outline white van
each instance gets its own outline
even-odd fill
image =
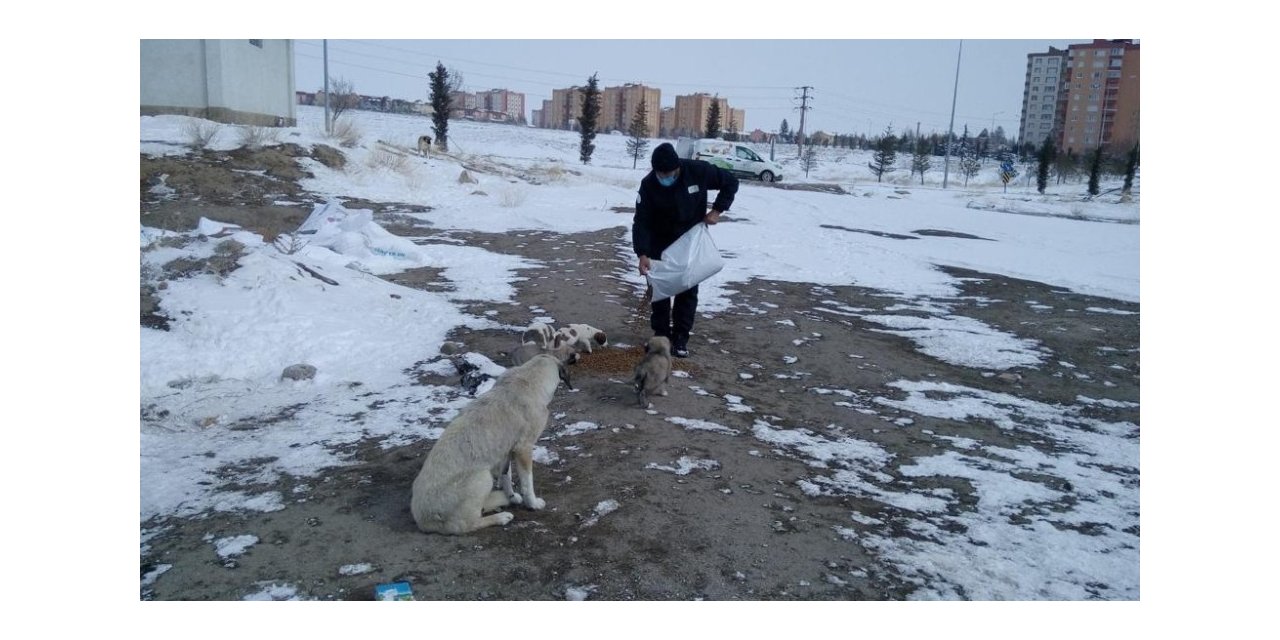
[[[765,160],[748,147],[718,139],[678,138],[676,145],[677,154],[682,158],[704,160],[732,172],[736,175],[771,182],[782,180],[782,168],[778,163]]]

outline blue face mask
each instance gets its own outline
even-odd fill
[[[659,177],[657,178],[660,185],[664,187],[669,187],[675,184],[677,177],[675,173],[667,177]]]

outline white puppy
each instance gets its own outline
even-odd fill
[[[446,428],[439,441],[433,446],[412,486],[411,513],[419,529],[425,532],[460,534],[495,525],[505,525],[515,517],[509,512],[499,512],[486,516],[482,513],[515,503],[535,510],[543,508],[546,502],[535,495],[532,473],[532,448],[545,428],[549,417],[548,405],[561,380],[571,389],[567,367],[551,355],[537,355],[522,366],[510,369],[499,377],[494,387],[466,406]],[[503,490],[494,490],[494,483],[504,475],[512,460],[519,480],[520,494],[515,494],[508,480],[502,479]]]
[[[534,357],[541,354],[548,354],[554,356],[561,362],[567,364],[576,364],[579,359],[578,353],[569,345],[564,342],[564,337],[556,334],[552,348],[544,347],[534,343],[523,343],[511,353],[511,360],[512,366],[520,366]]]
[[[602,346],[608,345],[606,333],[587,324],[569,324],[568,326],[560,329],[557,334],[565,336],[570,344],[580,351],[592,352],[593,348],[592,343]]]
[[[549,324],[536,322],[529,325],[522,335],[521,342],[527,344],[535,344],[545,348],[552,346],[553,339],[556,332]]]

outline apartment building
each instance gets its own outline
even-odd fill
[[[619,87],[606,87],[601,94],[601,111],[597,128],[601,131],[617,130],[624,132],[628,131],[641,102],[644,101],[649,135],[654,137],[659,133],[661,92],[657,89],[640,84],[629,83]]]
[[[1066,68],[1057,108],[1061,122],[1058,149],[1078,154],[1101,147],[1110,152],[1117,153],[1128,151],[1139,139],[1140,90],[1140,46],[1129,39],[1110,40],[1096,39],[1091,43],[1068,46]]]
[[[524,110],[525,106],[525,98],[524,94],[510,91],[505,89],[493,89],[488,91],[477,94],[478,102],[483,109],[495,113],[505,114],[510,120],[521,123],[525,122]]]
[[[676,112],[674,107],[665,107],[661,109],[660,118],[659,137],[675,137],[671,132],[675,131],[676,123]]]
[[[1046,138],[1051,139],[1058,145],[1062,129],[1059,109],[1059,99],[1067,73],[1068,51],[1050,47],[1048,53],[1033,53],[1028,56],[1022,103],[1022,113],[1019,126],[1018,139],[1021,144],[1042,145]]]
[[[723,132],[728,130],[725,124],[728,116],[732,115],[726,98],[714,97],[706,93],[699,93],[675,97],[675,121],[672,129],[665,134],[671,137],[687,136],[700,138],[705,132],[707,117],[713,102],[718,103],[721,119],[721,128]],[[742,121],[746,121],[744,110],[739,110]],[[743,128],[738,124],[738,131]]]
[[[544,112],[543,116],[547,123],[549,128],[567,130],[578,130],[578,120],[581,116],[583,102],[585,95],[585,87],[574,86],[566,89],[555,89],[552,93],[551,108],[549,113]]]
[[[601,111],[597,127],[601,131],[618,130],[626,133],[641,100],[645,102],[650,136],[672,138],[683,136],[700,137],[705,133],[706,121],[712,102],[718,103],[721,115],[721,131],[743,134],[745,127],[745,109],[731,109],[727,99],[702,93],[675,97],[675,107],[661,107],[661,90],[636,83],[629,83],[619,87],[606,87],[601,92]],[[577,130],[586,87],[576,86],[571,88],[553,90],[551,101],[545,101],[534,122],[535,126],[566,130]]]
[[[450,100],[449,104],[450,118],[458,118],[475,111],[479,103],[476,94],[467,92],[457,91],[452,91],[449,95]]]

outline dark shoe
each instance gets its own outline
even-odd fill
[[[681,344],[674,346],[672,352],[675,357],[680,358],[687,358],[691,355],[686,345]]]

